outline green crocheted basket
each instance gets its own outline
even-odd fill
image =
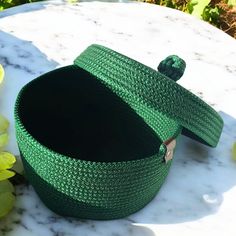
[[[176,140],[181,133],[210,146],[216,146],[222,130],[223,122],[219,115],[210,107],[197,97],[176,83],[184,72],[185,62],[176,56],[171,56],[161,62],[158,68],[159,72],[103,46],[97,45],[91,45],[75,60],[74,65],[63,67],[40,76],[23,87],[18,96],[15,107],[15,121],[17,139],[27,177],[44,203],[52,210],[61,215],[81,218],[98,219],[111,219],[124,217],[138,211],[154,198],[166,178],[170,167]]]

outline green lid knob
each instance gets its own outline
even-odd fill
[[[167,57],[167,58],[160,62],[159,66],[158,67],[158,71],[171,79],[175,81],[179,80],[182,76],[184,73],[186,66],[186,65],[185,61],[176,55],[171,55]]]

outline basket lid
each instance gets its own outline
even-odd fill
[[[182,127],[182,134],[190,137],[200,142],[213,147],[217,146],[223,127],[223,121],[216,111],[198,97],[177,83],[176,82],[183,74],[186,66],[185,62],[177,56],[169,56],[159,64],[158,68],[159,72],[143,64],[104,46],[94,44],[90,46],[75,59],[74,64],[87,71],[92,74],[126,102],[138,113],[157,134],[160,128],[157,123],[159,122],[158,115],[161,114],[171,119]],[[151,116],[158,119],[150,119]],[[157,117],[154,113],[158,113]]]

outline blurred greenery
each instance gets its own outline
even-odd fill
[[[163,6],[169,7],[175,9],[191,14],[205,21],[206,21],[222,30],[230,35],[236,39],[236,0],[137,0],[139,1],[156,4]]]
[[[36,2],[41,0],[0,0],[0,10],[4,10],[4,9],[19,5],[27,3]]]
[[[172,8],[191,14],[201,19],[206,21],[222,30],[232,36],[232,37],[236,38],[236,0],[136,0],[143,2],[151,3]],[[0,0],[0,11],[5,9],[11,7],[27,3],[35,2],[41,0]],[[80,0],[68,0],[68,2],[77,2]]]

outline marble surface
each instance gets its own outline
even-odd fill
[[[31,186],[26,185],[17,187],[17,200],[14,210],[4,219],[0,221],[0,236],[9,236],[93,236],[97,235],[110,236],[131,235],[135,236],[174,235],[222,235],[231,236],[236,235],[235,219],[236,215],[236,163],[231,158],[231,148],[236,139],[236,41],[221,31],[189,15],[170,9],[148,4],[133,2],[120,3],[108,2],[83,2],[75,4],[50,1],[24,5],[0,12],[0,63],[5,67],[6,73],[4,84],[0,89],[0,111],[11,120],[9,150],[18,156],[19,152],[16,143],[14,131],[13,110],[15,99],[18,92],[23,85],[41,74],[58,67],[72,63],[73,59],[89,45],[93,43],[103,44],[129,56],[151,67],[156,68],[159,62],[170,54],[176,54],[182,57],[187,63],[187,69],[179,83],[202,98],[216,109],[224,119],[225,125],[219,144],[215,149],[210,148],[184,137],[180,140],[169,176],[156,198],[142,210],[124,219],[109,221],[102,221],[80,220],[60,217],[49,210],[41,203]]]

